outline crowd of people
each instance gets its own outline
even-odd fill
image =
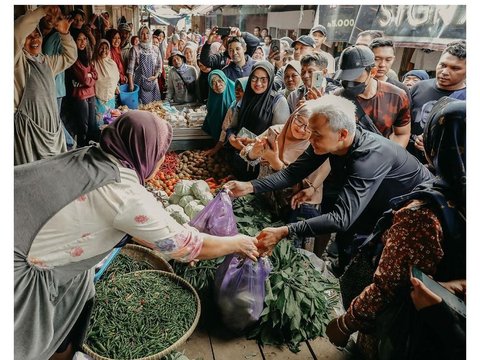
[[[395,44],[376,29],[360,33],[355,44],[345,48],[337,59],[323,49],[330,29],[318,24],[306,35],[273,39],[266,29],[255,28],[252,33],[229,26],[228,34],[218,35],[216,26],[202,34],[182,31],[169,35],[142,25],[135,36],[125,18],[115,23],[106,12],[89,18],[80,9],[66,15],[59,6],[41,6],[15,20],[14,47],[14,157],[15,167],[15,353],[22,359],[48,358],[71,350],[82,311],[93,296],[91,268],[128,233],[170,257],[183,261],[212,258],[237,251],[253,258],[270,253],[282,238],[295,238],[295,246],[304,247],[314,238],[312,250],[328,259],[332,273],[341,278],[364,248],[375,248],[374,268],[363,288],[354,293],[345,314],[329,323],[327,334],[332,343],[344,347],[352,333],[359,331],[357,350],[366,358],[423,358],[427,350],[437,358],[456,359],[465,353],[465,319],[460,319],[417,280],[410,277],[414,265],[460,296],[465,296],[466,147],[466,41],[457,40],[445,45],[432,78],[423,69],[413,69],[399,77],[391,68],[395,58]],[[150,113],[131,110],[104,128],[104,113],[119,106],[118,97],[122,84],[130,91],[138,90],[139,103],[145,104],[164,99],[172,104],[205,103],[208,111],[202,129],[212,137],[214,145],[206,153],[206,157],[224,151],[237,179],[225,185],[233,197],[260,193],[286,225],[278,228],[267,227],[255,238],[241,235],[222,239],[177,225],[142,185],[159,170],[172,139],[172,126]],[[420,321],[415,334],[421,341],[395,342],[384,325],[386,309],[399,308],[399,303],[413,303],[418,311],[405,315]],[[451,348],[438,331],[449,321],[456,325]],[[62,305],[51,303],[52,290]],[[31,342],[31,332],[43,334]],[[24,299],[35,292],[34,302]]]

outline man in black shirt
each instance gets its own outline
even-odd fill
[[[466,42],[462,40],[449,43],[443,52],[436,67],[436,78],[418,82],[410,89],[411,99],[411,115],[412,123],[410,140],[407,149],[424,163],[427,163],[423,153],[423,132],[429,113],[436,101],[445,96],[456,98],[462,100],[466,100]]]
[[[263,252],[270,253],[278,241],[291,234],[309,237],[332,232],[354,231],[360,234],[369,234],[380,217],[389,207],[389,199],[409,192],[419,184],[432,178],[432,174],[414,157],[399,145],[381,136],[362,129],[356,126],[355,117],[355,107],[352,102],[344,98],[332,95],[325,95],[319,99],[308,101],[306,106],[311,106],[312,114],[308,126],[311,132],[310,145],[304,153],[293,163],[283,170],[264,178],[246,182],[231,181],[224,186],[236,196],[242,196],[252,192],[259,193],[286,188],[300,182],[326,161],[330,161],[332,175],[336,177],[343,186],[331,211],[317,217],[276,228],[265,228],[258,236]],[[315,189],[305,189],[294,195],[291,202],[292,208],[309,199]]]

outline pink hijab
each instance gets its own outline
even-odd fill
[[[170,124],[156,115],[148,111],[136,110],[130,110],[119,117],[102,131],[100,142],[101,149],[112,155],[116,158],[125,166],[136,171],[141,184],[144,185],[144,180],[150,176],[155,169],[159,161],[167,152],[172,140],[172,128]]]

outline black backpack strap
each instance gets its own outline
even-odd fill
[[[340,96],[342,96],[355,103],[356,109],[356,113],[358,120],[358,124],[364,129],[377,134],[381,136],[383,136],[383,135],[378,129],[375,125],[372,119],[367,115],[356,97],[354,96],[347,95],[343,88],[340,92]]]

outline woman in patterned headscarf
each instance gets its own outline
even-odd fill
[[[465,339],[461,329],[465,330],[465,318],[451,321],[450,329],[455,339],[442,332],[437,326],[425,325],[439,309],[432,306],[426,311],[415,312],[409,295],[411,282],[411,267],[415,266],[426,274],[431,276],[453,292],[464,296],[465,289],[458,286],[459,280],[466,279],[466,102],[444,97],[433,107],[424,131],[424,145],[426,158],[435,169],[436,177],[414,189],[411,193],[391,200],[392,211],[386,212],[378,222],[373,234],[362,247],[366,251],[384,246],[372,282],[351,302],[346,314],[332,321],[327,328],[327,335],[335,345],[344,346],[351,334],[359,330],[358,343],[359,349],[368,359],[376,357],[394,359],[456,359],[465,358]],[[443,314],[436,319],[441,321],[457,316]]]
[[[95,292],[93,282],[95,266],[128,234],[135,237],[136,241],[160,252],[166,257],[185,262],[213,258],[233,253],[240,253],[253,259],[258,255],[255,238],[243,235],[217,236],[201,233],[193,227],[178,224],[144,186],[146,180],[153,177],[163,162],[172,139],[172,129],[168,122],[147,111],[132,110],[119,117],[102,131],[100,147],[86,147],[38,162],[15,168],[15,294],[15,358],[29,360],[50,358],[58,348],[62,353],[72,343],[75,352],[82,343],[81,335],[89,321],[89,312]]]
[[[130,51],[127,72],[129,88],[130,92],[134,90],[134,83],[139,86],[139,99],[142,104],[147,104],[156,101],[161,100],[161,95],[157,79],[161,74],[163,67],[162,57],[158,47],[152,45],[152,41],[150,31],[147,26],[142,26],[139,30],[138,34],[140,41],[138,45],[133,47]]]

